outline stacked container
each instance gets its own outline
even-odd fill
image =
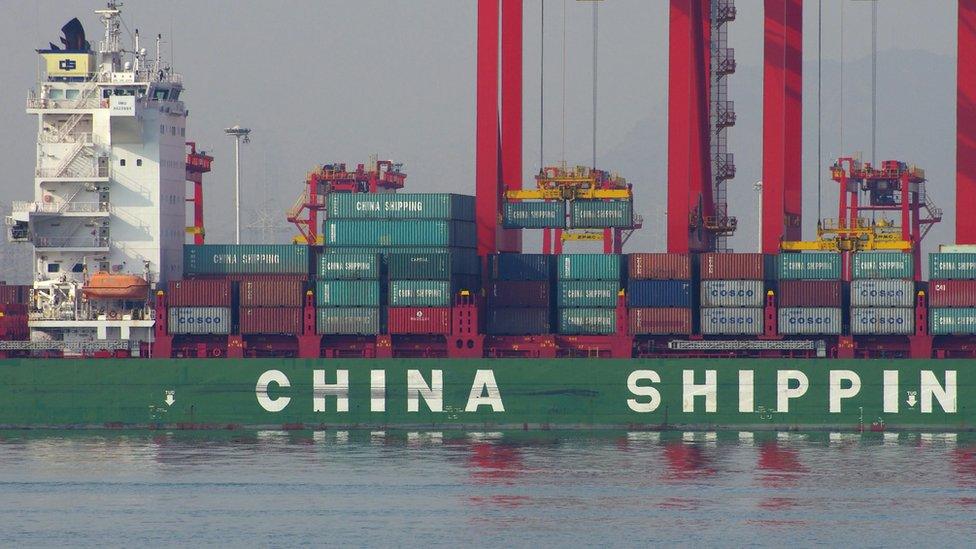
[[[538,254],[503,254],[488,256],[488,286],[486,290],[487,313],[486,318],[486,333],[493,335],[531,335],[552,333],[552,277],[555,256]]]
[[[929,255],[929,300],[930,334],[935,335],[976,335],[976,253],[960,252],[940,252]]]
[[[851,269],[850,303],[851,311],[851,335],[910,335],[914,333],[914,306],[915,298],[913,258],[911,254],[898,252],[862,252],[853,254]]]
[[[217,278],[213,279],[189,279],[169,282],[167,295],[168,315],[168,329],[171,334],[186,335],[227,335],[232,332],[233,316],[235,309],[231,281],[226,278]]]
[[[783,253],[778,256],[777,265],[778,281],[778,332],[784,335],[841,335],[843,331],[842,257],[839,253],[825,252],[806,252],[802,253]]]
[[[476,242],[474,197],[447,193],[335,193],[328,196],[328,217],[323,228],[327,257],[335,253],[354,252],[385,252],[389,269],[388,283],[382,287],[388,291],[387,332],[391,334],[445,334],[450,332],[450,308],[457,293],[463,291],[480,292],[478,261],[475,249]],[[350,292],[362,292],[357,307],[379,307],[383,305],[377,282],[358,280],[349,282]]]
[[[556,303],[558,330],[559,334],[576,335],[608,335],[616,332],[616,304],[622,278],[622,256],[617,254],[563,254],[556,256],[556,278],[557,282]]]
[[[374,253],[349,253],[323,254],[319,257],[316,272],[316,333],[327,335],[371,335],[381,333],[382,321],[382,289],[381,276],[382,272],[381,257]]]
[[[690,335],[693,331],[693,272],[690,254],[648,253],[635,253],[628,256],[628,268],[627,301],[630,333],[634,335]]]
[[[752,253],[743,254],[729,253],[707,253],[699,255],[700,283],[700,332],[705,335],[760,335],[763,331],[763,308],[765,296],[765,279],[770,269],[766,268],[767,257],[762,254]]]

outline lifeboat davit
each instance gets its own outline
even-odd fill
[[[149,285],[145,279],[136,275],[126,274],[115,274],[104,272],[97,272],[91,276],[83,289],[83,293],[87,299],[97,299],[141,300],[147,298]]]

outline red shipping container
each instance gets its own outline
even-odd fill
[[[210,307],[231,307],[231,282],[227,279],[211,278],[213,279],[189,279],[177,281],[173,281],[168,284],[167,299],[167,305],[175,307],[191,306]]]
[[[837,280],[783,280],[778,283],[777,306],[782,307],[823,307],[838,308],[843,306],[842,300],[843,294],[841,281]]]
[[[20,285],[14,285],[0,284],[0,305],[9,304],[22,304],[26,303],[32,286]]]
[[[227,280],[231,282],[236,282],[260,280],[293,280],[306,281],[309,279],[308,275],[284,274],[223,274],[219,275],[193,275],[192,280]]]
[[[494,281],[488,286],[487,297],[489,308],[504,308],[508,307],[529,308],[546,308],[550,306],[550,283],[546,281]]]
[[[245,335],[262,334],[282,334],[291,335],[300,334],[302,329],[302,308],[296,307],[260,307],[254,308],[249,307],[240,309],[240,333]]]
[[[763,280],[765,258],[763,254],[755,253],[704,253],[699,256],[700,279],[705,280]]]
[[[388,319],[388,334],[448,334],[451,330],[450,322],[451,316],[451,308],[447,307],[391,307],[387,309]]]
[[[304,296],[305,286],[304,282],[294,277],[284,278],[272,278],[262,277],[257,279],[248,278],[239,282],[240,306],[245,307],[301,307],[304,303]]]
[[[654,253],[635,253],[629,255],[628,262],[630,279],[635,280],[690,280],[692,277],[691,258],[690,254]]]
[[[929,307],[935,308],[958,307],[976,307],[976,280],[940,280],[929,282]]]
[[[675,334],[688,335],[692,334],[692,309],[686,308],[634,308],[629,310],[629,326],[631,335],[671,335]]]

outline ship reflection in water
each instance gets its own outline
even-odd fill
[[[976,531],[971,515],[976,506],[976,434],[903,433],[631,432],[412,432],[392,431],[267,431],[115,433],[43,432],[0,432],[0,522],[19,526],[0,530],[0,544],[94,544],[108,538],[121,545],[201,544],[323,544],[362,545],[400,545],[419,536],[434,544],[562,544],[583,545],[668,543],[726,545],[781,544],[784,535],[818,544],[916,545],[930,543],[936,534],[941,545],[967,545]],[[146,524],[167,524],[165,534]]]

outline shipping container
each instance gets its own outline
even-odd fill
[[[310,262],[309,247],[304,245],[250,244],[233,245],[229,244],[212,244],[208,245],[184,245],[183,250],[184,276],[204,276],[238,274],[308,275],[310,271]]]
[[[930,335],[976,335],[976,308],[933,308],[929,310],[930,316]]]
[[[321,280],[317,282],[315,291],[316,303],[318,307],[326,307],[330,306],[341,307],[377,307],[382,305],[381,284],[380,280],[337,280],[331,281]]]
[[[843,307],[843,286],[841,280],[785,280],[779,282],[776,304],[780,307]]]
[[[472,278],[459,278],[450,281],[434,280],[390,280],[389,285],[389,305],[393,307],[447,307],[452,305],[454,298],[460,291],[465,290],[474,293],[478,293],[477,281]]]
[[[14,285],[0,284],[0,305],[26,304],[29,298],[32,287],[27,285]]]
[[[691,254],[653,253],[635,253],[628,256],[628,275],[633,280],[692,280]]]
[[[913,307],[915,299],[914,282],[910,280],[898,279],[861,279],[852,281],[850,285],[851,307]]]
[[[633,226],[633,205],[631,201],[617,200],[572,200],[570,204],[570,223],[572,228],[627,228]]]
[[[630,334],[635,335],[692,335],[692,308],[643,308],[633,308],[628,311]]]
[[[684,280],[631,280],[627,287],[627,301],[628,307],[650,308],[667,308],[671,307],[684,308],[693,306],[692,283]]]
[[[491,280],[526,280],[549,281],[553,276],[556,256],[545,254],[500,253],[487,256],[488,275]]]
[[[449,247],[476,248],[476,235],[475,224],[467,221],[454,221],[430,219],[383,220],[341,219],[329,219],[324,222],[323,231],[325,246],[332,247],[395,246],[433,247]]]
[[[241,307],[300,307],[304,305],[306,285],[303,281],[291,278],[277,280],[264,278],[262,279],[246,280],[239,282],[239,302]]]
[[[387,256],[388,273],[389,279],[406,280],[446,280],[458,275],[478,275],[480,271],[480,260],[475,249],[458,249],[449,252],[445,251],[434,253],[392,253]]]
[[[620,284],[615,281],[589,280],[565,280],[558,282],[556,295],[557,301],[557,307],[563,308],[568,307],[616,307]]]
[[[486,293],[487,301],[489,309],[498,308],[548,308],[551,304],[550,285],[549,281],[509,281],[496,281],[489,283]]]
[[[851,308],[851,334],[856,335],[910,335],[914,333],[914,316],[915,312],[913,308]]]
[[[369,280],[381,278],[381,255],[376,253],[350,253],[321,254],[318,258],[316,272],[317,278],[329,280]]]
[[[929,278],[932,280],[971,280],[976,279],[976,253],[933,253],[929,255]]]
[[[800,253],[778,253],[777,271],[779,280],[833,280],[841,278],[842,262],[841,254],[833,252],[804,252]]]
[[[239,321],[241,334],[246,335],[266,334],[271,335],[297,335],[302,333],[303,309],[299,307],[241,307]]]
[[[170,334],[179,335],[191,334],[196,335],[225,335],[231,333],[232,315],[231,307],[169,307],[168,312],[168,329]]]
[[[976,307],[976,280],[931,280],[928,286],[929,290],[928,303],[929,307],[936,307],[943,308],[954,307],[963,308]]]
[[[971,253],[976,254],[976,245],[970,244],[939,244],[939,252],[944,253]]]
[[[328,198],[328,217],[334,219],[430,219],[475,221],[475,196],[444,193],[329,193]]]
[[[557,310],[558,322],[558,333],[568,335],[607,335],[616,333],[616,308],[566,308]]]
[[[842,309],[838,307],[786,307],[778,309],[778,333],[785,335],[842,335]]]
[[[702,280],[700,290],[700,307],[761,307],[765,305],[765,294],[763,281],[759,280]]]
[[[519,229],[564,228],[566,224],[566,209],[564,201],[532,201],[512,202],[506,201],[503,206],[503,224],[504,228]]]
[[[317,315],[316,330],[318,334],[327,335],[373,335],[381,333],[381,309],[377,307],[324,307],[317,309]]]
[[[558,280],[604,280],[621,281],[623,256],[616,254],[561,254],[556,257],[556,271]]]
[[[517,308],[499,308],[489,309],[486,314],[487,320],[486,333],[490,335],[535,335],[551,333],[551,311],[548,307],[538,308],[521,307]]]
[[[775,256],[767,256],[757,253],[716,253],[704,253],[699,255],[699,271],[701,280],[754,280],[775,279]],[[765,268],[769,264],[769,269]]]
[[[852,279],[889,279],[893,278],[910,279],[914,278],[914,260],[912,254],[900,252],[861,252],[853,254],[852,267]]]
[[[195,306],[204,307],[232,307],[231,281],[226,279],[187,279],[189,280],[172,281],[168,283],[166,295],[166,304],[171,307]]]
[[[747,308],[738,307],[734,308],[700,308],[701,319],[700,324],[701,333],[707,335],[761,335],[764,330],[764,308]]]
[[[451,332],[451,309],[447,307],[389,307],[387,311],[388,334],[447,334]]]

